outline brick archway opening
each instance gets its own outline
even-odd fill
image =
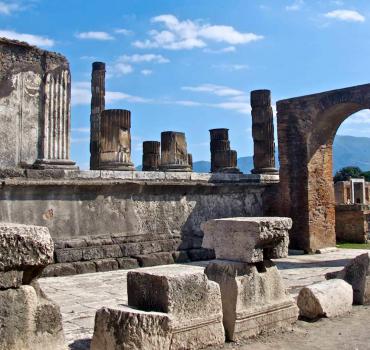
[[[280,215],[289,216],[293,218],[293,228],[291,234],[291,247],[295,249],[302,249],[308,252],[313,252],[322,248],[335,246],[335,200],[334,196],[332,155],[333,143],[336,133],[343,121],[356,112],[370,107],[370,84],[358,86],[284,100],[277,101],[277,121],[279,148],[280,170]]]

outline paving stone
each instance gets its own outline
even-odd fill
[[[329,318],[344,315],[352,311],[353,291],[351,285],[340,279],[334,279],[321,282],[302,288],[298,296],[297,303],[301,316],[311,319],[315,319],[321,317],[327,317]]]
[[[349,263],[343,270],[336,272],[331,272],[326,274],[326,279],[342,279],[351,285],[353,290],[353,303],[358,305],[362,305],[366,303],[370,296],[370,289],[368,289],[368,284],[370,283],[369,268],[369,256],[367,252],[358,256]]]
[[[145,255],[139,255],[135,256],[141,268],[142,267],[147,267],[161,265],[173,264],[174,262],[173,258],[171,253],[167,252],[159,252],[161,253],[156,253]]]
[[[203,246],[205,248],[215,249],[216,258],[221,259],[252,263],[263,261],[264,259],[286,257],[288,252],[288,231],[292,226],[292,221],[290,218],[276,217],[241,217],[237,218],[214,219],[201,224],[201,227],[204,233]],[[263,250],[264,248],[268,248],[264,257]],[[279,249],[270,250],[275,248],[279,244]],[[283,248],[281,245],[287,245]],[[268,255],[273,252],[272,256]],[[280,252],[281,256],[277,256]]]

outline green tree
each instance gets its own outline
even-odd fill
[[[366,181],[370,182],[370,171],[365,171],[367,172],[363,172],[362,175],[363,177],[364,175],[365,181]]]
[[[349,167],[345,167],[337,171],[334,177],[334,181],[335,183],[339,181],[346,181],[350,179],[348,178],[360,178],[365,175],[359,167],[347,166]]]

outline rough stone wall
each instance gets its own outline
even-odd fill
[[[68,61],[61,55],[36,48],[20,42],[0,38],[0,119],[2,126],[0,130],[0,167],[14,167],[31,165],[39,158],[68,158],[69,148],[69,126],[70,78]],[[54,140],[55,135],[52,131],[53,127],[57,132],[58,140]],[[50,123],[57,123],[57,125],[50,125]],[[52,94],[47,93],[51,90]]]
[[[369,229],[367,219],[370,214],[370,210],[369,206],[358,205],[354,204],[355,205],[336,205],[336,237],[339,242],[366,243]]]

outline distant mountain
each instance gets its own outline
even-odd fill
[[[370,138],[364,137],[360,137],[337,135],[335,138],[333,148],[333,169],[334,173],[343,167],[348,166],[358,166],[364,171],[370,171]],[[247,156],[238,158],[238,168],[244,173],[250,173],[253,168],[253,156]],[[210,172],[210,161],[195,161],[193,164],[193,171],[205,173]],[[141,164],[136,169],[141,171]]]

